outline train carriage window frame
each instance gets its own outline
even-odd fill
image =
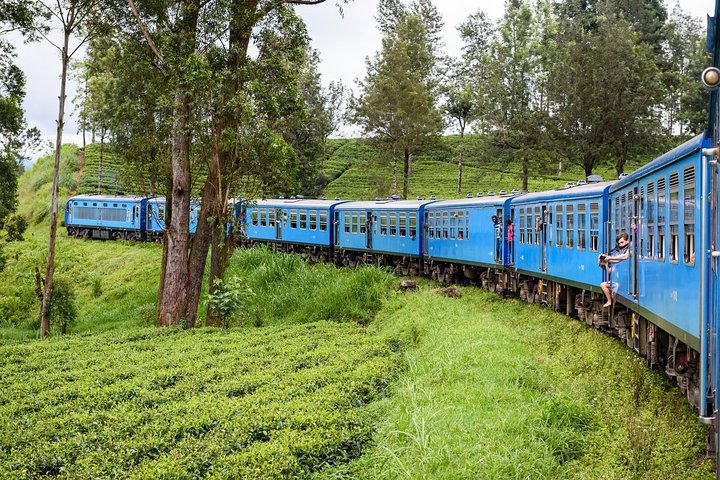
[[[466,217],[465,224],[465,240],[470,240],[470,210],[468,209],[466,210],[465,211],[465,219]]]
[[[565,240],[566,248],[571,249],[575,249],[575,223],[574,204],[567,204],[565,210],[565,231],[566,235]]]
[[[666,252],[667,205],[666,177],[660,177],[657,181],[657,260],[661,262],[665,262]]]
[[[367,232],[367,228],[369,219],[371,218],[369,213],[365,212],[365,213],[361,212],[360,214],[360,218],[359,233],[365,235]]]
[[[308,212],[309,220],[309,229],[313,231],[317,231],[317,211],[315,210],[311,210]]]
[[[434,212],[426,212],[425,217],[426,227],[427,231],[427,235],[429,239],[434,239],[434,216],[435,216]]]
[[[679,264],[680,240],[680,195],[679,172],[675,171],[670,173],[669,194],[668,198],[669,202],[668,229],[668,256],[670,263]]]
[[[276,227],[276,223],[277,213],[276,209],[272,208],[270,208],[268,214],[268,226],[273,228]]]
[[[594,252],[598,252],[600,247],[600,230],[601,226],[600,221],[600,207],[599,202],[590,202],[589,213],[590,251]]]
[[[388,220],[387,213],[385,212],[381,212],[380,215],[380,235],[383,236],[387,236],[388,232]]]
[[[307,210],[303,209],[302,209],[300,210],[299,211],[299,229],[304,230],[308,229],[307,228]]]
[[[647,233],[646,236],[647,240],[646,245],[646,258],[655,258],[656,232],[656,202],[654,182],[648,183],[646,188],[647,194],[645,200],[646,205],[645,207],[646,229]]]
[[[259,216],[258,214],[259,220],[259,226],[263,227],[267,227],[266,210],[265,208],[262,208],[257,210],[259,210]]]
[[[577,249],[580,251],[585,251],[587,248],[587,207],[586,203],[577,203]]]
[[[683,170],[683,218],[684,240],[683,257],[685,265],[694,266],[696,253],[695,246],[695,242],[696,236],[695,232],[696,222],[696,191],[695,166],[691,165]]]
[[[413,212],[410,212],[408,218],[408,228],[409,236],[411,239],[415,239],[417,235],[417,214]]]
[[[326,211],[320,211],[319,216],[319,221],[320,231],[327,231],[327,222],[328,212]]]
[[[402,237],[406,237],[407,235],[407,212],[399,212],[398,215],[398,236]]]
[[[525,210],[524,208],[520,208],[518,212],[519,212],[519,233],[518,240],[520,244],[524,244],[525,242]]]
[[[258,210],[256,209],[252,209],[251,212],[251,222],[252,226],[258,226],[259,222],[259,217]],[[158,221],[160,218],[160,213],[158,209]]]
[[[297,229],[298,227],[298,217],[297,210],[292,208],[289,212],[289,219],[290,229]]]
[[[357,212],[352,212],[351,214],[350,227],[350,233],[354,234],[358,234],[359,232],[359,213]]]
[[[464,231],[465,233],[465,211],[463,210],[458,210],[457,213],[458,218],[457,219],[458,223],[457,232],[457,239],[460,240],[464,240],[465,238]]]
[[[555,229],[556,231],[555,246],[560,249],[563,245],[564,217],[564,209],[562,204],[555,204]]]
[[[449,238],[452,240],[456,239],[457,235],[456,233],[457,231],[457,212],[456,210],[452,210],[451,212],[450,210],[450,219]]]
[[[543,226],[544,219],[543,218],[543,212],[541,206],[535,206],[533,213],[533,223],[532,228],[534,245],[540,245],[542,235],[542,229],[546,227]],[[536,229],[536,224],[538,225],[538,229]]]
[[[347,211],[345,211],[343,216],[344,232],[346,233],[350,233],[351,229],[351,212]]]
[[[396,212],[391,212],[389,215],[389,232],[390,236],[397,236],[397,224],[398,220]]]
[[[449,212],[447,211],[443,211],[442,216],[442,237],[444,240],[448,239],[449,235],[449,224],[450,226],[449,217]]]

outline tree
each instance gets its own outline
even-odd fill
[[[432,138],[442,131],[442,116],[436,105],[436,99],[438,95],[437,46],[433,44],[433,38],[437,35],[439,18],[436,13],[426,1],[412,4],[409,10],[399,10],[402,6],[394,0],[380,1],[379,20],[385,10],[391,10],[398,17],[394,26],[385,19],[379,22],[384,35],[381,52],[371,61],[367,62],[368,72],[364,81],[360,82],[360,97],[352,100],[355,122],[361,125],[365,133],[371,135],[377,145],[390,145],[393,152],[401,152],[403,157],[403,197],[407,198],[412,157]]]
[[[588,30],[576,21],[561,21],[558,46],[550,74],[550,98],[554,112],[552,119],[557,148],[568,158],[583,167],[586,175],[590,175],[595,167],[606,158],[614,156],[617,170],[620,174],[632,149],[649,144],[658,126],[653,111],[660,88],[658,71],[650,48],[641,42],[629,23],[623,18],[609,13],[598,17],[597,28]]]
[[[460,195],[462,191],[462,172],[464,152],[465,148],[464,141],[464,136],[465,130],[469,123],[479,116],[476,100],[478,98],[469,77],[467,70],[460,65],[455,65],[454,74],[450,79],[450,84],[447,88],[445,107],[445,112],[453,121],[457,122],[457,126],[460,134],[460,143],[457,149],[458,163],[457,190],[457,194]]]

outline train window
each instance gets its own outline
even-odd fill
[[[462,241],[465,237],[464,238],[465,224],[465,211],[460,209],[457,213],[458,217],[458,225],[457,238]]]
[[[311,210],[313,211],[309,211],[309,228],[312,230],[317,230],[317,211]]]
[[[620,199],[621,197],[621,210],[619,218],[617,219],[619,224],[619,230],[622,232],[627,231],[626,219],[627,217],[627,198],[625,193],[622,193]]]
[[[300,210],[299,213],[299,228],[302,229],[307,229],[307,211],[305,210]]]
[[[408,226],[409,236],[412,240],[416,237],[417,231],[417,214],[415,213],[409,213],[408,216]]]
[[[469,240],[470,238],[470,234],[469,236],[470,230],[470,211],[466,209],[465,214],[465,234],[464,239]]]
[[[518,240],[520,244],[524,244],[525,242],[525,211],[523,208],[519,209],[519,240]]]
[[[599,204],[596,202],[592,202],[590,205],[590,250],[594,252],[599,251],[600,221],[599,214]]]
[[[123,208],[126,208],[128,206],[125,204],[121,204],[122,209]]]
[[[435,215],[435,219],[434,223],[435,227],[435,238],[439,239],[442,238],[441,229],[442,231],[442,212],[436,212]]]
[[[83,206],[87,206],[87,202],[83,202]]]
[[[449,212],[445,211],[442,215],[443,215],[443,239],[448,239],[449,227]]]
[[[119,206],[117,205],[119,204],[115,203],[114,202],[113,207],[117,208]]]
[[[266,209],[258,209],[259,217],[259,225],[263,227],[267,226],[266,213]]]
[[[351,225],[351,213],[349,212],[345,212],[344,217],[344,229],[345,233],[350,233]]]
[[[427,231],[428,238],[434,238],[434,212],[430,212],[425,214],[425,219]],[[412,237],[412,233],[411,231],[411,235]]]
[[[450,214],[450,228],[449,235],[450,239],[455,239],[457,236],[457,211],[451,211]]]
[[[690,265],[695,265],[695,194],[695,166],[689,166],[684,171],[684,199],[683,203],[684,233],[684,251],[683,255],[685,264]]]
[[[253,226],[257,226],[258,224],[258,213],[256,209],[253,209],[251,212],[251,221]]]
[[[109,205],[107,203],[103,203],[103,207],[107,207]]]
[[[659,178],[657,182],[657,194],[658,198],[657,203],[657,248],[658,246],[657,254],[658,261],[664,261],[665,257],[666,223],[666,185],[665,178]]]
[[[679,243],[680,239],[679,232],[679,175],[677,171],[670,174],[669,203],[669,260],[674,263],[678,263],[679,259]]]
[[[563,244],[563,205],[556,205],[556,246],[560,248]]]
[[[646,209],[647,237],[647,250],[646,254],[648,258],[653,258],[655,255],[655,230],[656,218],[655,220],[656,205],[654,183],[649,183],[647,186]]]
[[[639,210],[637,213],[638,223],[636,226],[636,237],[638,237],[640,242],[639,246],[636,250],[639,257],[643,257],[645,250],[645,235],[639,230],[643,227],[642,223],[645,218],[644,201],[645,203],[645,187],[641,185],[640,190],[640,195],[639,202],[637,203]]]
[[[387,213],[381,213],[380,216],[380,235],[387,235],[388,229],[388,224]]]
[[[586,250],[586,236],[587,232],[586,227],[586,204],[581,203],[577,205],[577,246],[578,250]]]
[[[352,212],[350,215],[350,232],[354,234],[357,234],[359,230],[358,228],[359,214],[356,212]]]
[[[566,248],[574,248],[575,243],[574,216],[574,205],[566,205]]]
[[[319,219],[320,229],[322,231],[326,231],[327,229],[327,218],[328,212],[324,211],[321,211],[319,215]]]
[[[97,206],[97,203],[93,203],[92,206]]]
[[[372,220],[373,226],[373,234],[376,235],[378,234],[378,227],[379,225],[378,216],[377,214],[373,214],[373,222]]]
[[[369,213],[360,213],[359,216],[359,232],[362,234],[366,234],[370,218],[371,218]]]
[[[164,221],[165,215],[165,205],[159,205],[158,208],[158,221]]]
[[[397,235],[397,214],[395,213],[391,213],[390,212],[389,217],[390,235],[393,236]]]
[[[297,229],[298,227],[298,217],[297,210],[293,209],[290,212],[289,218],[290,222],[290,228],[293,229]]]
[[[276,225],[276,210],[274,209],[270,209],[268,213],[268,226],[271,227],[275,227]]]
[[[407,232],[407,213],[403,212],[398,214],[399,215],[398,224],[399,232],[399,236],[404,237],[406,236]]]

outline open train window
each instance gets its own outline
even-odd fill
[[[534,242],[536,245],[540,245],[542,229],[544,228],[543,223],[544,221],[543,216],[543,212],[541,211],[541,207],[535,207],[534,212],[534,224],[531,231],[534,232]],[[532,243],[533,238],[529,238],[529,243]],[[549,227],[552,228],[552,225]]]
[[[398,235],[402,237],[405,237],[407,233],[407,214],[406,212],[402,212],[398,214],[398,231],[399,231]]]
[[[457,228],[457,212],[455,211],[451,211],[450,216],[450,228],[449,235],[450,239],[455,239],[457,235],[456,236]]]
[[[408,229],[410,238],[413,239],[416,237],[417,233],[417,214],[415,213],[409,213],[408,216]]]
[[[425,216],[426,227],[427,229],[428,238],[434,238],[434,212],[428,212]]]
[[[359,218],[358,217],[358,213],[356,212],[352,212],[350,218],[350,233],[356,234],[359,232],[358,225]]]
[[[327,229],[327,217],[328,213],[325,211],[321,211],[319,215],[320,225],[320,230],[322,231],[326,231]]]
[[[656,220],[656,204],[654,183],[650,182],[647,186],[646,208],[647,238],[647,247],[646,254],[648,258],[654,258],[655,254],[655,244],[656,234],[655,230]]]
[[[468,240],[470,239],[470,211],[466,209],[465,214],[465,239]]]
[[[457,233],[458,240],[462,240],[466,237],[464,235],[466,218],[465,215],[465,211],[463,210],[459,210],[457,216],[458,214],[458,235]]]
[[[317,211],[311,210],[313,211],[309,211],[309,228],[312,230],[317,230]]]
[[[380,235],[387,235],[388,231],[388,222],[387,213],[381,213],[380,216]]]
[[[397,234],[397,214],[395,213],[390,213],[389,215],[389,219],[390,235],[392,236],[396,236]]]
[[[669,260],[674,263],[678,263],[679,259],[679,243],[680,239],[679,230],[679,175],[677,171],[670,174],[669,203]]]
[[[587,234],[587,229],[586,224],[587,220],[586,215],[586,204],[582,203],[577,205],[577,246],[578,250],[586,250]]]
[[[565,224],[566,230],[566,248],[574,248],[575,244],[574,206],[569,204],[566,207],[566,220]]]
[[[449,212],[446,211],[442,213],[443,219],[443,239],[448,239],[449,222]]]
[[[690,265],[695,265],[695,209],[696,201],[695,197],[696,193],[695,186],[695,166],[689,166],[684,171],[683,215],[684,235],[684,245],[683,256],[685,264]]]
[[[290,228],[293,229],[297,229],[298,227],[298,217],[297,210],[293,209],[290,212],[289,218],[290,222]]]
[[[302,229],[307,229],[307,211],[305,210],[299,210],[299,228]]]
[[[563,205],[556,205],[556,246],[560,248],[563,244]]]
[[[277,213],[275,209],[270,209],[268,213],[268,226],[271,227],[275,227],[276,225],[276,213]]]
[[[665,178],[659,178],[657,182],[657,194],[658,198],[657,203],[657,248],[658,246],[657,255],[657,259],[660,261],[664,261],[666,248],[665,249],[666,239],[666,183]]]
[[[258,211],[255,209],[254,208],[251,212],[251,221],[253,226],[257,226],[258,224]],[[160,214],[158,210],[158,220],[160,220]]]
[[[590,215],[590,250],[594,252],[598,252],[599,250],[600,223],[599,212],[599,203],[595,202],[591,202],[589,211]]]
[[[524,244],[525,242],[525,211],[523,208],[519,209],[519,240],[518,240],[520,244]]]
[[[258,209],[259,215],[259,225],[262,227],[266,227],[267,225],[266,209],[262,208],[264,209]]]
[[[349,212],[345,212],[344,215],[344,232],[346,233],[350,233],[351,229],[351,213]]]

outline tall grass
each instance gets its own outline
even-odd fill
[[[243,309],[233,320],[236,324],[250,320],[257,324],[287,323],[292,324],[324,320],[344,322],[350,320],[364,325],[370,322],[391,290],[395,278],[388,271],[373,267],[362,267],[355,269],[339,269],[329,264],[310,265],[296,255],[270,252],[263,247],[236,251],[227,276],[241,275],[245,284],[253,293]]]

